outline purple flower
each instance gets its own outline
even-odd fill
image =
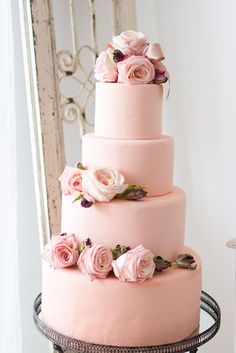
[[[90,208],[93,204],[93,202],[91,201],[86,200],[88,199],[83,198],[81,202],[81,206],[85,208]]]
[[[157,272],[161,272],[171,267],[171,263],[169,261],[165,260],[160,256],[155,256],[154,259],[155,267],[156,265],[155,270]]]
[[[176,265],[177,267],[190,269],[195,270],[197,266],[197,265],[193,256],[189,254],[180,254],[176,259],[175,263],[172,265]]]
[[[113,53],[113,59],[115,63],[120,62],[126,59],[128,56],[120,51],[121,50],[115,49]]]

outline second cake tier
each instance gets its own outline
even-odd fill
[[[89,237],[93,243],[99,243],[111,248],[113,248],[118,244],[132,247],[133,248],[141,244],[146,248],[151,250],[154,255],[159,255],[169,260],[173,261],[183,247],[184,241],[186,199],[185,194],[181,189],[174,187],[173,192],[159,197],[146,198],[139,201],[114,200],[110,203],[96,203],[89,209],[81,207],[80,203],[73,202],[74,198],[70,196],[63,196],[62,203],[62,232],[71,233],[75,234],[77,238],[80,242]]]
[[[135,184],[143,185],[148,193],[148,196],[156,196],[165,194],[171,192],[173,187],[173,170],[174,148],[174,143],[173,138],[167,136],[163,136],[159,139],[149,140],[118,140],[98,137],[93,134],[88,134],[83,137],[82,148],[82,161],[85,166],[90,167],[97,167],[101,168],[106,167],[112,167],[124,175],[126,183],[130,185]]]

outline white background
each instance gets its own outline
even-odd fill
[[[203,288],[215,297],[222,309],[222,329],[214,340],[200,350],[201,352],[216,353],[228,352],[233,353],[235,289],[234,274],[234,253],[225,247],[225,242],[236,234],[236,123],[236,72],[235,68],[236,58],[236,3],[232,0],[219,1],[209,0],[137,0],[137,11],[138,29],[148,36],[151,42],[160,41],[166,56],[166,63],[171,75],[171,96],[165,104],[164,124],[166,133],[174,136],[176,144],[175,149],[175,176],[176,184],[184,188],[187,193],[188,199],[186,234],[186,243],[198,251],[203,260]],[[15,52],[15,67],[16,75],[15,84],[17,116],[17,139],[18,177],[17,181],[18,197],[18,220],[19,258],[21,278],[20,293],[23,338],[22,353],[42,353],[48,350],[46,340],[37,333],[31,319],[33,299],[40,290],[41,281],[39,245],[37,236],[36,213],[33,187],[29,132],[27,117],[18,13],[16,1],[13,0],[13,29]],[[99,34],[101,48],[110,39],[109,26],[105,9],[109,0],[97,0],[97,6],[100,13]],[[56,14],[60,20],[57,25],[60,45],[67,49],[68,34],[64,27],[65,15],[64,6],[67,1],[61,0],[57,2]],[[78,139],[75,147],[67,149],[68,160],[73,160],[75,154],[80,154]],[[74,134],[67,129],[67,139],[75,139]],[[87,28],[81,26],[82,36],[87,37]],[[85,1],[79,0],[79,10],[83,11]]]

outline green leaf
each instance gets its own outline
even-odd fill
[[[124,191],[131,190],[143,190],[146,188],[144,186],[140,185],[139,185],[133,184],[135,185],[128,186],[128,188]]]
[[[83,199],[83,195],[82,194],[78,194],[74,200],[73,199],[73,203],[80,200],[82,197]]]

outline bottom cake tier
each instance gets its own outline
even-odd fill
[[[75,267],[55,270],[46,263],[43,264],[42,317],[43,322],[58,332],[83,341],[100,344],[123,346],[145,346],[169,343],[180,340],[189,336],[198,328],[199,322],[201,286],[201,265],[199,257],[190,248],[184,248],[183,252],[191,253],[195,258],[198,267],[195,271],[184,269],[172,269],[157,275],[142,283],[119,282],[117,278],[111,276],[101,280],[97,279],[92,281]]]

